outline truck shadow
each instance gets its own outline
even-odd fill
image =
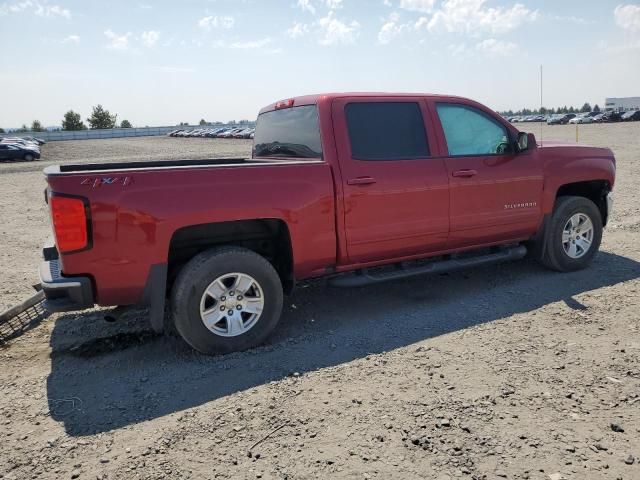
[[[356,289],[328,289],[318,284],[299,289],[287,302],[280,327],[268,345],[246,352],[207,358],[194,352],[177,337],[158,336],[149,331],[144,318],[130,318],[116,324],[107,324],[98,313],[66,315],[58,318],[51,338],[52,366],[47,382],[47,393],[51,417],[63,423],[68,435],[79,436],[108,431],[174,413],[296,373],[301,374],[405,346],[441,335],[533,310],[553,302],[564,302],[568,308],[586,310],[585,322],[589,322],[588,307],[573,299],[575,295],[640,277],[640,262],[602,251],[590,269],[570,274],[549,273],[530,261],[496,266],[448,275],[416,278],[399,282]]]

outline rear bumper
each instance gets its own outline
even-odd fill
[[[39,269],[40,282],[46,299],[46,307],[49,311],[56,312],[82,310],[94,307],[94,302],[92,286],[90,278],[86,277],[66,277],[61,274],[58,258],[41,262]]]
[[[613,209],[614,199],[613,192],[609,192],[607,195],[606,199],[607,211],[607,219],[608,221],[611,217],[612,209]]]

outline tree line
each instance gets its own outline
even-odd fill
[[[117,120],[117,114],[112,114],[100,104],[98,104],[92,108],[92,113],[87,119],[90,129],[110,129],[118,127]],[[83,122],[79,113],[70,110],[65,113],[62,122],[62,130],[69,131],[86,130],[87,126]],[[121,121],[119,128],[132,128],[132,124],[127,120],[125,119]]]
[[[64,114],[62,122],[62,130],[69,131],[74,131],[92,129],[132,128],[132,124],[126,119],[122,120],[118,126],[117,120],[117,114],[112,114],[100,104],[92,107],[92,114],[86,119],[89,127],[83,122],[80,114],[72,110],[70,110]],[[34,120],[31,124],[30,128],[25,124],[14,132],[18,133],[30,131],[38,132],[46,131],[39,120]],[[4,129],[0,128],[0,133],[6,133]]]
[[[92,107],[92,114],[87,120],[89,127],[84,123],[80,114],[72,110],[65,113],[62,122],[62,131],[74,131],[92,129],[132,128],[132,124],[126,119],[121,121],[119,126],[117,122],[117,114],[112,114],[100,104]],[[37,132],[41,132],[45,130],[40,121],[34,120],[30,128],[25,124],[14,132],[19,133],[30,131]],[[212,126],[225,125],[225,122],[217,121],[209,122],[202,118],[199,122],[199,126]],[[248,120],[244,119],[237,122],[234,119],[226,123],[242,125],[252,123]],[[189,122],[180,122],[178,126],[189,126]],[[6,133],[4,129],[0,128],[0,134]]]
[[[572,106],[568,107],[566,106],[555,108],[540,107],[539,109],[530,109],[526,108],[521,110],[515,111],[511,110],[499,112],[501,115],[510,116],[544,115],[555,114],[580,113],[587,113],[592,111],[596,112],[600,112],[601,110],[598,104],[594,104],[593,109],[589,103],[584,103],[581,108],[575,108]]]

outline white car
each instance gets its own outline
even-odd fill
[[[23,148],[39,152],[41,147],[36,143],[25,140],[21,138],[13,137],[4,137],[0,142],[0,143],[4,144],[17,145]]]
[[[589,116],[587,115],[589,114],[583,114],[585,115],[580,115],[575,117],[570,120],[569,119],[569,124],[584,124],[593,123],[593,117]]]

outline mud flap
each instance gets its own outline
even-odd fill
[[[548,226],[551,220],[551,214],[546,214],[543,218],[541,225],[537,232],[527,244],[528,250],[528,257],[539,260],[543,258],[547,247]]]
[[[160,333],[164,332],[164,321],[166,297],[167,263],[155,264],[151,266],[143,295],[142,303],[149,307],[149,317],[152,328],[155,332]]]

